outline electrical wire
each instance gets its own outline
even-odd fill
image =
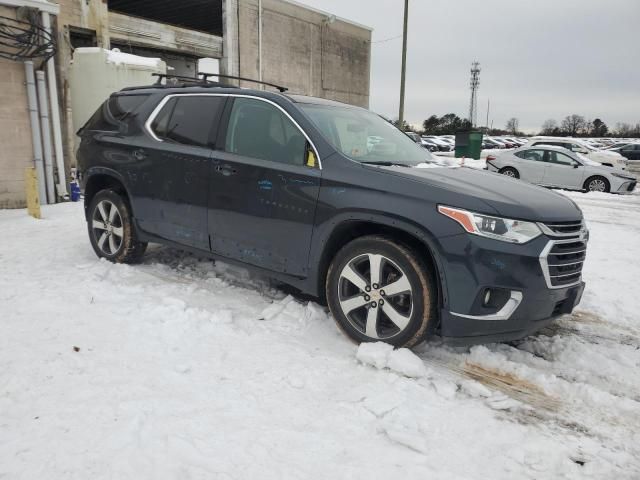
[[[45,62],[56,54],[56,43],[51,33],[42,28],[39,24],[38,15],[34,12],[27,13],[28,21],[17,20],[9,17],[0,16],[0,58],[4,58],[16,61],[22,61],[40,58]]]

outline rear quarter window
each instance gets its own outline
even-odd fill
[[[116,95],[111,96],[108,100],[103,103],[85,125],[78,133],[80,133],[84,130],[105,131],[118,131],[122,125],[126,125],[127,121],[135,117],[140,106],[146,101],[149,96],[148,94],[134,95]]]

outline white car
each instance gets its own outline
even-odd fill
[[[587,156],[591,160],[597,162],[605,166],[626,169],[627,161],[623,156],[617,153],[603,150],[597,150],[582,140],[569,137],[554,137],[538,136],[531,139],[525,146],[530,147],[534,146],[547,145],[565,148],[573,152]]]
[[[583,155],[560,147],[541,145],[532,147],[521,147],[512,151],[503,153],[496,157],[491,155],[486,158],[486,166],[487,170],[543,186],[579,190],[621,193],[631,193],[635,188],[637,182],[636,178],[624,172],[604,166],[591,160]]]

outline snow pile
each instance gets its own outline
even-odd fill
[[[413,353],[409,349],[403,348],[396,350],[390,345],[380,342],[373,343],[361,343],[356,354],[356,358],[363,363],[373,366],[378,369],[386,368],[406,377],[419,378],[426,376],[428,372],[423,362]]]
[[[96,258],[88,242],[81,204],[43,206],[43,221],[32,220],[22,211],[0,211],[0,460],[0,478],[89,478],[93,479],[218,478],[250,479],[309,478],[567,479],[640,478],[640,356],[638,230],[640,222],[640,195],[565,193],[583,208],[591,233],[584,273],[587,286],[579,310],[556,321],[537,335],[518,342],[452,349],[435,339],[411,351],[376,343],[355,347],[337,328],[325,307],[287,293],[279,285],[235,267],[163,247],[151,246],[140,266],[114,265]]]
[[[159,58],[144,57],[122,52],[117,49],[106,50],[107,56],[107,60],[109,63],[113,63],[117,65],[136,66],[146,67],[154,69],[158,69],[161,68],[162,60]]]

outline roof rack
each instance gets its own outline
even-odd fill
[[[208,77],[216,77],[228,79],[232,79],[251,82],[254,83],[273,87],[277,89],[282,93],[288,91],[288,88],[275,84],[258,80],[237,76],[233,76],[221,74],[201,73],[197,75],[201,75],[204,81],[208,81]]]
[[[202,78],[196,78],[170,74],[153,73],[152,76],[159,77],[154,85],[155,86],[166,86],[162,84],[162,80],[173,79],[179,80],[185,84],[189,84],[205,86],[213,86],[234,88],[235,86],[207,80],[211,77],[215,77],[240,80],[273,87],[277,89],[281,92],[286,92],[288,88],[271,83],[238,76],[233,76],[221,74],[215,74],[203,73],[197,74]]]

